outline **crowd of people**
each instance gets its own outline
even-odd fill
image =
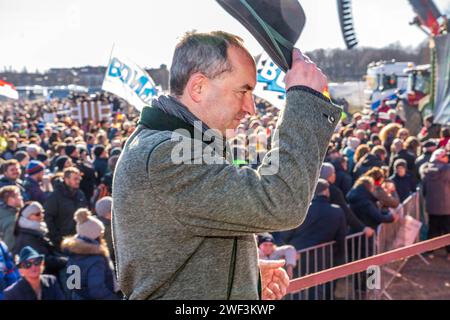
[[[112,185],[115,166],[128,136],[133,132],[137,125],[138,114],[123,113],[116,107],[110,120],[77,122],[65,115],[57,116],[53,122],[44,122],[44,113],[70,101],[26,101],[0,104],[0,299],[121,299],[121,294],[115,280],[114,269],[114,254],[111,231],[112,205]],[[346,235],[363,232],[371,238],[380,224],[397,221],[400,217],[393,211],[421,185],[426,201],[426,209],[429,216],[429,238],[450,232],[450,168],[448,156],[450,152],[450,128],[435,125],[431,116],[425,118],[423,127],[418,136],[411,135],[395,110],[389,110],[390,119],[380,119],[375,111],[365,114],[357,113],[343,121],[331,140],[313,200],[304,223],[294,230],[258,235],[260,259],[286,259],[286,268],[290,277],[294,278],[298,250],[331,241],[337,241],[336,260],[342,262]],[[257,101],[257,115],[244,118],[234,137],[228,141],[232,151],[230,156],[235,166],[258,166],[270,148],[279,113],[278,109],[262,101]],[[73,281],[71,275],[78,271],[79,281]]]

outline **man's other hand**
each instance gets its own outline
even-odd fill
[[[259,260],[259,266],[261,271],[262,289],[262,300],[280,300],[286,295],[287,289],[289,285],[289,278],[286,272],[283,268],[285,264],[285,260]]]
[[[307,56],[303,55],[299,49],[293,49],[293,58],[292,67],[287,73],[285,78],[286,90],[292,87],[297,86],[305,86],[315,90],[322,94],[327,88],[328,82],[327,78],[317,66]]]

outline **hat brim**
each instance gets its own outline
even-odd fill
[[[288,41],[283,44],[274,39],[277,37],[273,34],[269,34],[271,31],[264,28],[261,24],[243,3],[238,0],[234,1],[220,0],[216,0],[227,12],[241,23],[255,38],[274,62],[276,64],[285,72],[291,68],[292,62],[292,51],[296,42],[304,27],[306,21],[306,17],[303,9],[298,1],[291,1],[289,11],[295,12],[295,23],[298,27],[298,37],[293,41]],[[285,22],[287,26],[290,22]],[[280,49],[281,53],[276,49]],[[278,18],[283,19],[283,17]]]

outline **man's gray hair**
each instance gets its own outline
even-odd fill
[[[190,77],[196,73],[201,73],[211,79],[216,78],[226,72],[232,72],[232,67],[228,60],[227,50],[231,46],[235,46],[248,52],[243,45],[243,40],[239,37],[225,32],[219,31],[208,33],[198,33],[194,32],[188,32],[181,40],[176,47],[170,71],[170,93],[175,96],[181,96],[185,88]]]

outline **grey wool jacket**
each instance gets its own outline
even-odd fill
[[[268,166],[267,156],[258,170],[245,167],[239,169],[226,161],[222,164],[176,164],[171,159],[172,152],[179,142],[171,140],[172,132],[163,128],[165,124],[175,127],[190,127],[165,114],[151,125],[139,125],[128,140],[115,170],[113,185],[113,218],[112,225],[119,286],[128,299],[215,299],[259,300],[258,284],[259,280],[258,255],[254,234],[292,229],[300,225],[304,219],[312,198],[329,141],[340,118],[341,110],[314,91],[304,87],[294,87],[287,91],[287,105],[280,115],[277,127],[279,140],[273,142],[272,152],[279,153],[279,169],[274,175],[261,175],[262,170]],[[159,113],[148,106],[143,112],[155,116]],[[199,155],[192,153],[193,161]]]

